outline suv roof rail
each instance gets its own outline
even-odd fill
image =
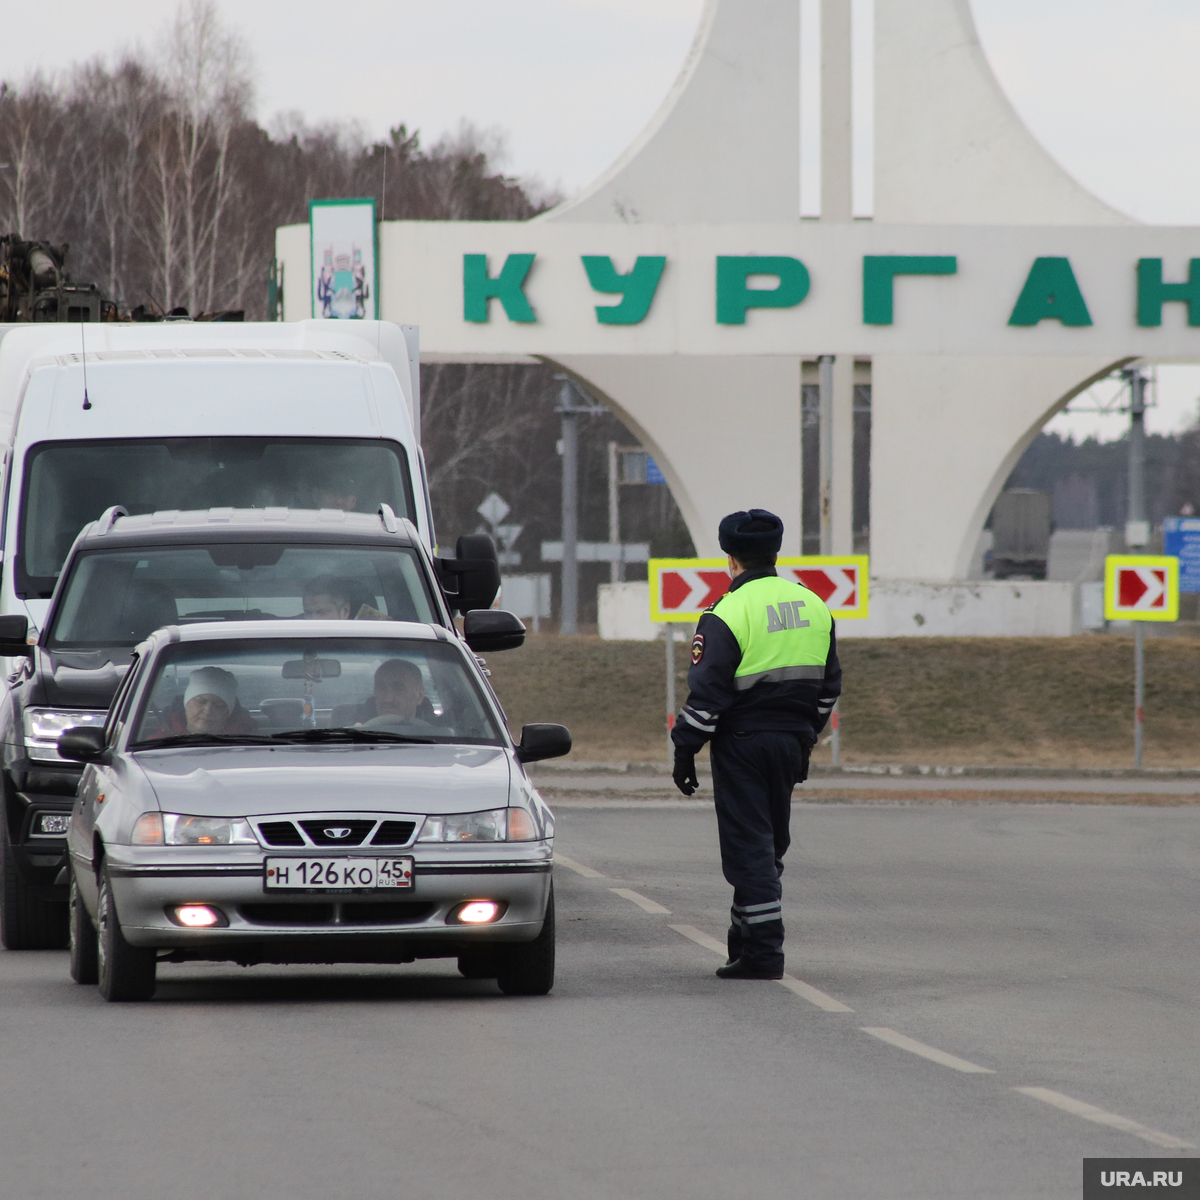
[[[398,532],[398,528],[396,515],[391,506],[386,503],[381,503],[379,507],[378,512],[384,527],[387,532],[392,533]]]
[[[126,509],[121,506],[111,506],[102,515],[97,523],[96,534],[101,535],[108,533],[118,519],[129,515]]]

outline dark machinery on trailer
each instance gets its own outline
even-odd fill
[[[96,284],[71,284],[65,266],[69,244],[56,245],[41,241],[26,241],[13,233],[0,238],[0,323],[27,322],[93,322],[118,319],[116,302],[105,299]]]

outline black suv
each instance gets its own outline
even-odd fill
[[[521,645],[525,627],[512,615],[490,609],[501,583],[493,544],[480,534],[459,539],[456,559],[432,559],[413,525],[383,506],[375,516],[330,510],[222,509],[129,516],[116,507],[81,532],[64,564],[37,645],[27,644],[27,622],[23,616],[0,617],[0,656],[23,658],[0,705],[4,813],[0,826],[0,941],[9,950],[62,947],[67,939],[66,829],[82,767],[59,756],[58,737],[69,728],[99,726],[137,645],[159,627],[228,620],[304,618],[419,621],[455,630],[454,612],[464,614],[462,635],[472,650],[499,650]]]

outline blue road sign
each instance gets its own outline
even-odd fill
[[[1200,518],[1180,517],[1169,517],[1164,519],[1164,554],[1179,558],[1179,591],[1189,593],[1200,593]]]
[[[665,484],[666,480],[652,456],[647,455],[646,464],[646,484]],[[1196,524],[1200,527],[1200,521]]]

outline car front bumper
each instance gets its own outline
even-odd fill
[[[264,851],[253,847],[183,848],[109,846],[105,861],[122,930],[130,944],[179,951],[179,957],[271,961],[401,961],[412,958],[454,955],[472,946],[533,940],[541,931],[549,894],[552,864],[552,841],[501,844],[488,848],[436,845],[395,852],[415,859],[411,889],[267,891],[264,885]],[[167,912],[188,902],[213,906],[229,921],[228,926],[190,929],[174,923]],[[495,900],[506,906],[498,920],[485,925],[462,925],[448,920],[451,911],[466,900]],[[312,857],[274,851],[269,857]],[[381,857],[378,853],[337,857]]]

